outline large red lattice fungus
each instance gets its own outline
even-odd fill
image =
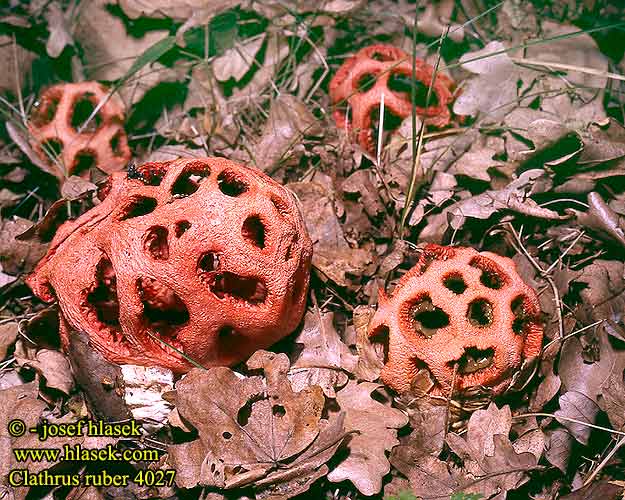
[[[87,332],[94,347],[111,362],[165,367],[181,373],[192,366],[177,350],[203,366],[228,365],[239,362],[258,349],[267,347],[296,328],[304,312],[308,285],[312,246],[293,196],[283,187],[259,171],[219,158],[207,158],[146,164],[113,174],[101,192],[102,203],[59,229],[47,254],[27,281],[37,295],[47,302],[57,299],[61,310],[61,335],[64,347],[68,347],[70,329]]]
[[[385,107],[401,119],[408,117],[412,112],[411,96],[412,66],[412,59],[405,51],[389,45],[377,44],[362,49],[342,65],[330,82],[329,91],[332,102],[337,108],[333,114],[339,128],[353,129],[361,146],[371,152],[375,149],[372,126],[372,114],[378,112],[383,93]],[[437,73],[432,86],[432,92],[430,100],[433,104],[427,107],[416,107],[416,113],[424,119],[426,124],[438,127],[446,126],[450,121],[450,112],[448,106],[452,99],[453,81],[444,74]],[[434,68],[417,57],[415,61],[415,78],[427,88],[431,85]],[[350,109],[351,117],[346,113],[347,104]]]
[[[521,280],[511,259],[488,252],[479,253],[472,248],[446,247],[430,244],[425,249],[416,266],[403,276],[389,298],[381,290],[378,310],[369,326],[370,335],[377,335],[388,327],[389,337],[388,360],[380,377],[388,385],[399,392],[409,392],[414,378],[420,370],[429,370],[434,383],[430,395],[448,395],[454,380],[454,391],[479,386],[490,388],[495,395],[504,392],[524,361],[539,355],[541,351],[543,329],[540,319],[539,303],[535,292]]]
[[[124,109],[120,100],[114,95],[107,98],[107,91],[98,82],[91,81],[78,83],[65,83],[52,86],[42,93],[32,113],[29,125],[31,144],[37,155],[55,171],[55,175],[61,180],[72,175],[88,175],[90,168],[94,166],[107,173],[112,173],[123,169],[129,162],[131,155],[123,126],[124,120]],[[83,124],[100,102],[105,102],[94,117],[81,131]]]

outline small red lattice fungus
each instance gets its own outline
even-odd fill
[[[111,362],[164,367],[180,373],[192,367],[187,360],[164,342],[203,366],[229,365],[239,362],[258,349],[265,348],[294,330],[304,313],[309,277],[312,246],[294,198],[289,191],[261,172],[221,158],[207,158],[148,164],[112,174],[101,192],[102,203],[59,229],[47,254],[28,279],[28,283],[37,295],[47,302],[57,299],[61,310],[61,336],[64,348],[68,349],[70,329],[87,332],[93,346]]]
[[[479,253],[472,248],[448,247],[430,244],[425,249],[416,265],[402,277],[389,298],[381,289],[378,309],[369,326],[371,337],[387,329],[389,334],[388,361],[380,375],[384,383],[401,393],[409,391],[413,380],[420,370],[429,370],[434,385],[430,391],[431,395],[448,395],[456,370],[454,390],[462,390],[470,387],[481,386],[491,389],[493,394],[500,394],[506,390],[524,361],[539,355],[541,351],[543,329],[540,319],[539,303],[535,292],[521,280],[511,259],[488,252]]]
[[[338,127],[353,130],[361,147],[371,152],[375,149],[372,126],[372,114],[378,112],[383,93],[385,107],[402,120],[412,114],[411,94],[412,70],[412,59],[405,51],[389,45],[377,44],[362,49],[342,65],[332,79],[329,86],[331,101],[337,108],[333,115]],[[416,107],[416,113],[424,119],[426,124],[438,127],[447,126],[450,121],[450,112],[448,106],[453,97],[451,90],[453,86],[452,80],[444,74],[437,73],[433,83],[430,100],[433,104],[426,107]],[[432,82],[434,68],[417,57],[415,61],[415,78],[427,89]],[[350,108],[351,118],[345,111]]]
[[[88,176],[90,167],[96,167],[107,173],[112,173],[123,169],[129,162],[131,155],[123,126],[124,120],[124,108],[118,97],[114,95],[107,98],[107,91],[98,82],[89,82],[57,84],[45,90],[41,95],[31,115],[29,126],[31,137],[31,145],[39,157],[54,169],[56,176],[62,180],[72,175]],[[79,132],[80,128],[100,102],[105,102],[91,121]]]

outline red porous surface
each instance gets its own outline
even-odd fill
[[[333,115],[338,127],[354,131],[357,135],[357,141],[366,151],[373,152],[374,146],[371,113],[380,107],[381,97],[384,93],[384,106],[401,119],[411,116],[412,111],[411,96],[409,92],[397,92],[389,88],[389,80],[393,75],[400,74],[412,79],[412,59],[405,51],[389,45],[377,44],[362,49],[344,63],[331,80],[329,90],[332,103],[337,107]],[[450,121],[450,112],[448,106],[453,98],[452,92],[453,84],[452,80],[444,74],[437,73],[433,83],[432,78],[434,71],[432,66],[417,58],[415,62],[415,78],[427,87],[432,83],[432,91],[436,95],[438,104],[426,107],[416,107],[416,114],[422,117],[428,125],[439,127],[447,126]],[[375,82],[372,87],[364,91],[359,90],[359,83],[367,76],[374,78]],[[342,110],[347,104],[350,109],[350,117]]]
[[[120,100],[115,95],[107,97],[107,90],[97,82],[87,82],[58,84],[48,88],[42,93],[31,115],[29,126],[31,145],[38,156],[55,170],[55,174],[60,180],[73,175],[88,176],[88,171],[77,171],[81,163],[81,156],[93,157],[93,165],[107,173],[111,173],[122,170],[129,162],[131,155],[123,125],[124,121],[124,109]],[[72,121],[78,103],[85,100],[89,101],[94,109],[100,102],[104,102],[96,116],[81,133]],[[52,143],[57,143],[61,152],[55,162],[50,157],[53,153]]]
[[[493,358],[491,364],[466,374],[456,370],[454,391],[479,386],[490,388],[494,394],[500,394],[508,388],[512,377],[524,361],[540,354],[543,334],[539,303],[535,291],[522,281],[512,260],[489,252],[478,252],[472,248],[448,247],[430,244],[425,249],[417,265],[402,277],[390,297],[380,290],[379,307],[369,326],[369,332],[372,337],[387,328],[389,336],[388,359],[381,376],[383,382],[400,393],[410,391],[413,379],[419,370],[425,368],[429,370],[435,382],[430,395],[448,395],[454,378],[454,365],[460,365],[467,350],[489,351]],[[448,316],[448,324],[426,333],[414,313],[427,302],[430,311],[437,307]],[[486,307],[488,319],[481,322],[472,318],[473,312],[478,305]]]
[[[257,349],[266,348],[295,329],[305,310],[312,250],[312,245],[292,194],[263,173],[222,158],[204,158],[147,164],[112,174],[99,194],[104,201],[74,221],[63,224],[53,240],[48,252],[26,281],[43,301],[58,301],[62,313],[61,332],[63,347],[69,348],[69,329],[87,332],[94,348],[112,362],[166,367],[182,373],[192,366],[177,350],[203,366],[232,365],[246,358]]]

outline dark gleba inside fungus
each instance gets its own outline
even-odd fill
[[[259,171],[219,158],[209,158],[146,164],[131,168],[128,173],[114,173],[100,192],[102,203],[59,229],[47,254],[27,281],[39,297],[47,301],[58,300],[62,313],[61,326],[63,346],[68,347],[70,329],[87,332],[93,346],[111,362],[167,367],[177,372],[187,371],[191,366],[185,356],[204,366],[229,365],[240,361],[256,350],[270,345],[293,330],[299,322],[305,309],[312,245],[293,197],[287,190]]]
[[[418,371],[425,369],[431,373],[434,384],[431,390],[431,395],[448,396],[453,382],[455,391],[477,386],[489,388],[495,394],[500,394],[509,387],[513,377],[524,361],[540,355],[543,333],[538,299],[534,290],[522,281],[512,260],[489,252],[478,252],[472,248],[448,247],[430,244],[424,250],[418,263],[402,277],[389,298],[381,289],[379,307],[369,326],[370,335],[375,335],[387,328],[389,333],[388,362],[381,373],[382,381],[399,392],[408,392]]]

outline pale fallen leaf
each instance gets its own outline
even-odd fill
[[[52,2],[48,6],[44,15],[48,24],[48,29],[50,33],[46,45],[46,50],[49,56],[53,58],[59,57],[66,46],[74,44],[73,38],[70,31],[66,17],[58,3]]]
[[[333,325],[334,314],[330,312],[322,312],[317,308],[306,313],[302,330],[293,340],[295,345],[294,352],[298,354],[292,356],[292,365],[287,376],[294,390],[298,392],[312,385],[319,385],[323,390],[325,395],[332,398],[336,397],[335,387],[341,387],[346,384],[348,379],[347,372],[353,372],[358,362],[358,357],[352,354],[346,344],[344,344]]]
[[[397,439],[397,430],[407,424],[408,420],[407,416],[400,411],[378,402],[371,398],[371,393],[382,385],[366,382],[358,383],[352,379],[345,388],[338,392],[337,400],[342,410],[346,412],[345,425],[348,431],[358,431],[347,442],[349,453],[348,457],[337,465],[328,475],[328,479],[333,482],[349,480],[365,495],[372,495],[380,492],[382,485],[382,479],[390,470],[390,464],[385,454],[400,442]]]
[[[294,150],[298,148],[305,136],[321,135],[322,131],[320,124],[307,106],[298,98],[289,94],[282,94],[272,101],[268,117],[263,128],[259,139],[254,146],[252,160],[257,167],[264,171],[270,171],[282,163],[288,161],[290,156],[294,156]]]
[[[574,391],[568,391],[559,398],[560,409],[555,411],[556,419],[569,430],[574,437],[582,444],[587,445],[593,428],[585,424],[594,424],[596,417],[600,410],[595,402],[580,392]],[[574,422],[567,419],[573,419],[580,423]],[[567,417],[565,419],[559,417]]]
[[[225,489],[254,485],[263,494],[279,491],[287,499],[306,490],[314,480],[327,472],[325,464],[334,454],[344,437],[342,414],[327,420],[321,418],[325,400],[321,387],[311,386],[295,393],[286,377],[289,366],[287,355],[258,351],[247,361],[247,368],[254,372],[262,371],[265,375],[244,377],[224,367],[190,371],[176,386],[176,406],[180,414],[198,430],[199,440],[169,447],[169,463],[179,471],[181,486],[190,487],[198,484],[218,486]]]
[[[215,76],[218,81],[226,81],[232,78],[236,81],[241,80],[244,75],[249,71],[257,55],[265,40],[265,34],[263,34],[237,43],[223,54],[215,59],[212,64],[213,71]]]

